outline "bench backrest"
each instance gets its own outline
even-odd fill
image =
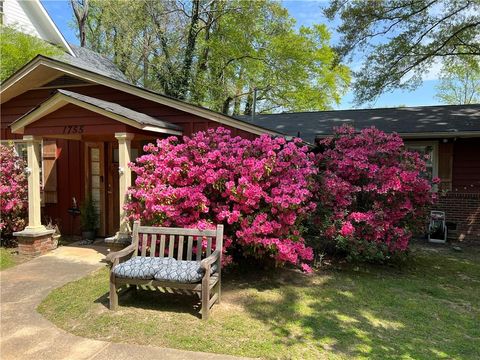
[[[216,249],[222,249],[223,245],[223,225],[217,225],[216,229],[212,230],[205,230],[186,228],[156,227],[148,226],[141,226],[139,221],[135,221],[133,227],[132,242],[136,250],[132,256],[155,257],[171,257],[180,260],[194,260],[199,261],[208,256]]]

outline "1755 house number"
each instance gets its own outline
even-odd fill
[[[79,134],[84,132],[84,126],[82,125],[66,125],[68,126],[64,126],[63,133],[66,134]]]

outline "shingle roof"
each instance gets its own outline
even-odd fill
[[[66,53],[56,57],[59,60],[80,68],[127,83],[130,83],[127,78],[110,59],[102,55],[84,47],[80,47],[70,44],[69,44],[76,56],[72,56]]]
[[[274,114],[257,114],[253,123],[250,117],[240,115],[239,119],[293,136],[300,136],[303,140],[313,143],[316,138],[331,135],[334,127],[349,124],[355,127],[356,131],[373,126],[386,132],[396,132],[400,134],[412,134],[428,136],[432,133],[441,134],[452,136],[458,133],[470,132],[480,134],[480,103],[470,105],[453,105],[435,106],[349,110],[288,113]]]
[[[97,107],[117,115],[119,115],[134,121],[142,125],[148,125],[172,130],[183,131],[180,126],[161,120],[140,112],[135,111],[115,103],[110,102],[96,98],[80,94],[70,91],[62,89],[58,89],[57,92],[69,97],[80,101]]]

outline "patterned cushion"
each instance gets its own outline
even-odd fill
[[[194,261],[177,260],[173,263],[162,265],[155,275],[155,279],[161,281],[169,281],[183,283],[194,283],[199,282],[202,278],[205,270],[201,269],[200,262]],[[211,269],[211,273],[214,273],[216,270],[216,265],[213,265]]]
[[[173,264],[177,261],[172,258],[154,258],[137,256],[130,259],[122,263],[115,266],[112,271],[116,276],[124,278],[141,279],[153,279],[155,275],[159,270],[160,268],[169,266],[169,264]]]

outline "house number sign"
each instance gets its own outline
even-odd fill
[[[64,134],[79,134],[84,132],[84,126],[82,125],[66,125],[68,126],[64,126],[63,133]]]

